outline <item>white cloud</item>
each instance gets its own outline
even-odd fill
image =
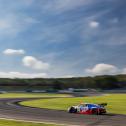
[[[97,75],[105,75],[114,74],[118,73],[118,68],[116,66],[108,64],[100,63],[102,64],[97,64],[92,68],[86,69],[85,71],[90,74]]]
[[[13,49],[7,49],[3,51],[3,54],[8,55],[20,55],[25,54],[25,51],[22,49],[17,50]]]
[[[98,23],[100,22],[92,21],[89,23],[89,25],[91,28],[95,28],[99,27],[100,24]]]
[[[28,73],[14,72],[0,72],[0,78],[43,78],[47,77],[47,74],[45,73]]]
[[[32,56],[25,56],[22,60],[22,61],[24,65],[25,66],[33,69],[40,70],[44,70],[48,69],[50,65],[49,64],[39,60],[36,58]]]
[[[126,69],[125,67],[122,71],[122,74],[126,74]]]

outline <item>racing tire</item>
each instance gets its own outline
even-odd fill
[[[77,113],[77,109],[76,109],[73,107],[71,107],[68,112],[71,113]]]
[[[97,115],[99,115],[100,114],[97,109],[92,109],[92,114]]]

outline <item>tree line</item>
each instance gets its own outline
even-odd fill
[[[64,78],[44,78],[26,79],[18,79],[0,78],[0,87],[12,87],[10,88],[17,87],[25,87],[25,89],[33,88],[38,89],[52,89],[59,90],[71,88],[78,88],[76,89],[85,88],[103,89],[110,89],[121,88],[126,87],[126,75],[104,75],[104,76],[86,77],[82,77]]]

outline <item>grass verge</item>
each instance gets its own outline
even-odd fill
[[[21,102],[22,105],[30,106],[35,107],[44,108],[60,110],[67,110],[67,108],[71,106],[76,105],[83,102],[90,103],[101,103],[105,102],[108,103],[108,106],[106,107],[108,112],[111,113],[122,114],[126,114],[126,94],[108,94],[110,95],[100,96],[88,97],[66,98],[60,98],[48,99],[44,99],[28,101]]]

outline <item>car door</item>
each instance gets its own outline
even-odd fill
[[[84,105],[80,105],[79,110],[80,108],[80,112],[86,112],[88,109],[88,105],[87,107],[84,103]]]

